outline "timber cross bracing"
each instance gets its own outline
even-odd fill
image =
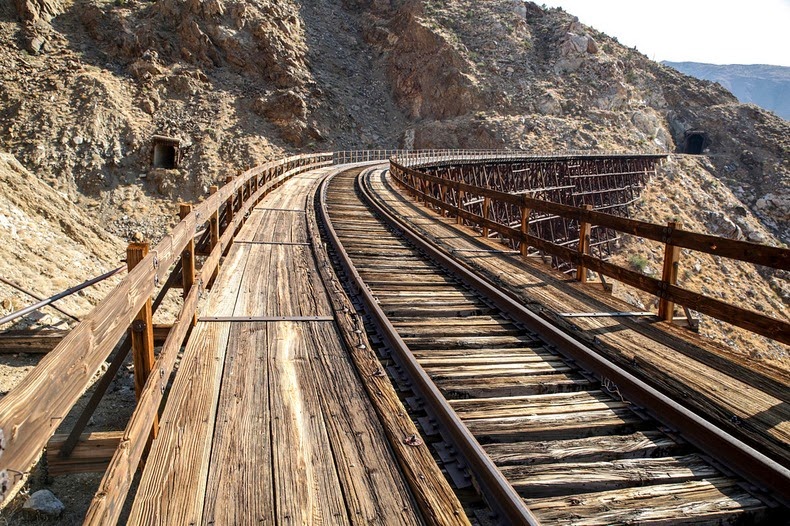
[[[527,157],[519,153],[430,151],[420,155],[401,152],[338,152],[332,155],[299,156],[265,165],[232,179],[194,209],[184,208],[180,225],[133,268],[118,288],[41,363],[19,387],[0,401],[0,425],[6,437],[0,463],[10,475],[8,489],[18,485],[56,428],[50,420],[66,414],[85,388],[92,375],[158,288],[174,285],[176,271],[184,293],[184,308],[170,328],[148,376],[141,376],[138,406],[123,436],[101,439],[119,444],[85,521],[98,524],[116,521],[153,427],[157,432],[132,509],[131,519],[138,523],[235,522],[242,516],[275,522],[319,511],[327,519],[372,517],[440,523],[466,522],[461,506],[426,449],[411,445],[402,438],[419,435],[378,365],[364,375],[360,369],[377,364],[357,318],[349,317],[354,307],[337,299],[344,296],[315,247],[322,248],[308,197],[333,162],[367,163],[395,155],[392,178],[442,214],[455,214],[462,228],[480,226],[488,241],[508,240],[517,252],[487,249],[491,255],[518,259],[539,252],[551,255],[561,269],[587,269],[640,285],[665,301],[711,311],[783,341],[788,337],[786,323],[772,321],[678,288],[669,276],[646,282],[604,260],[618,231],[756,263],[786,267],[788,252],[629,220],[626,211],[662,155],[568,155]],[[185,337],[191,334],[163,413],[156,412]],[[207,256],[200,268],[185,273],[182,261],[195,263],[195,253]],[[197,303],[211,283],[208,303],[197,318]],[[458,247],[457,257],[480,257],[473,247]],[[67,370],[52,383],[41,382],[56,370]],[[366,478],[369,466],[376,466],[377,478]],[[349,431],[361,440],[348,444]],[[81,369],[63,367],[78,360]],[[428,492],[421,477],[432,481]],[[295,442],[305,448],[289,452]]]

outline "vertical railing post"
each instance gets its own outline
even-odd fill
[[[483,204],[483,211],[482,215],[485,221],[488,219],[490,207],[490,197],[484,197]],[[489,235],[489,229],[484,222],[482,226],[482,236],[487,239]]]
[[[185,299],[194,284],[195,278],[195,243],[193,234],[181,254],[183,295]],[[179,216],[182,220],[188,216],[192,211],[192,205],[188,204],[180,204]],[[194,327],[197,323],[197,314],[195,313],[192,320],[192,324]]]
[[[666,294],[669,285],[676,285],[677,281],[679,262],[680,248],[672,244],[671,236],[674,230],[682,228],[682,223],[678,222],[668,222],[668,228],[669,232],[665,246],[664,253],[664,262],[662,276],[662,293]],[[672,321],[674,317],[674,302],[668,300],[663,294],[659,301],[658,316],[665,321]]]
[[[220,234],[219,229],[219,206],[212,214],[210,218],[210,253],[219,243]],[[208,285],[212,285],[217,276],[219,269],[219,262],[211,277]],[[218,191],[218,186],[212,185],[210,188],[210,195],[215,195]]]
[[[138,400],[155,363],[154,349],[154,340],[152,314],[152,301],[149,296],[144,305],[134,318],[130,330],[131,348],[133,359],[135,392]],[[127,266],[130,273],[149,253],[149,243],[130,243],[127,248]],[[158,431],[158,416],[154,421],[149,441],[154,439]]]
[[[526,236],[529,230],[529,218],[531,211],[525,204],[520,207],[521,215],[521,232],[524,236],[520,243],[520,252],[522,257],[526,258],[528,254],[528,249],[529,247],[526,241]]]
[[[590,238],[591,226],[588,221],[580,221],[579,226],[579,235],[578,252],[582,257],[577,267],[576,280],[582,283],[587,283],[587,269],[584,265],[583,260],[583,256],[589,254],[590,246]],[[588,211],[592,210],[593,206],[587,203],[583,208]]]
[[[458,194],[458,204],[457,208],[459,212],[460,211],[464,209],[464,205],[465,193],[464,191],[459,189]],[[456,223],[459,225],[463,224],[463,219],[458,212],[456,215]]]
[[[231,193],[231,194],[228,198],[226,206],[226,213],[227,227],[230,227],[232,225],[234,218],[234,199],[235,193]],[[228,176],[226,179],[226,184],[230,184],[234,181],[232,176]]]

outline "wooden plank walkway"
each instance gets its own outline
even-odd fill
[[[384,432],[332,320],[333,311],[316,269],[306,233],[305,197],[325,171],[320,170],[295,177],[256,206],[230,250],[186,348],[161,419],[158,438],[153,443],[129,517],[129,524],[422,524],[422,520],[390,448]],[[282,321],[226,321],[230,318],[284,316]]]
[[[580,284],[538,262],[526,261],[518,256],[502,254],[503,245],[493,240],[484,240],[466,227],[457,226],[455,218],[444,218],[395,191],[382,171],[378,172],[371,181],[375,190],[393,211],[412,224],[425,236],[449,251],[454,251],[455,257],[522,299],[528,305],[574,333],[617,363],[676,398],[681,398],[692,409],[711,418],[725,429],[742,438],[786,466],[790,465],[790,378],[785,372],[766,368],[744,360],[686,330],[667,323],[626,317],[562,317],[557,313],[632,311],[633,307],[602,291],[600,286]]]

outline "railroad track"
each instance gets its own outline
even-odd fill
[[[603,524],[622,523],[683,523],[706,524],[753,523],[775,524],[788,510],[718,461],[731,456],[737,465],[751,466],[757,478],[784,485],[788,473],[755,453],[747,453],[725,435],[636,382],[624,398],[612,378],[622,387],[632,380],[611,365],[585,355],[565,336],[536,331],[522,312],[514,314],[506,298],[494,298],[483,285],[474,287],[458,268],[450,269],[426,255],[427,247],[417,248],[400,223],[394,229],[371,204],[365,174],[358,169],[341,173],[322,186],[321,199],[326,231],[349,280],[349,289],[357,291],[394,352],[394,358],[436,422],[441,435],[458,450],[486,500],[505,523]],[[686,440],[665,426],[666,421],[675,428],[687,427]],[[649,412],[642,409],[645,399],[658,407]],[[650,416],[660,412],[663,424]]]

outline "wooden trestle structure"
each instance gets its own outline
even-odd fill
[[[697,311],[786,344],[790,344],[790,323],[676,286],[679,249],[683,248],[778,269],[790,269],[790,250],[687,231],[675,222],[663,226],[596,211],[590,203],[582,207],[536,198],[523,191],[502,191],[492,178],[492,174],[504,181],[507,177],[483,166],[496,166],[506,160],[484,156],[444,160],[440,158],[426,159],[406,156],[392,161],[392,176],[407,191],[426,205],[456,217],[459,222],[479,227],[484,238],[493,234],[517,247],[525,258],[533,249],[573,265],[580,280],[586,280],[586,268],[659,297],[659,313],[664,320],[672,320],[675,304]],[[605,254],[596,253],[590,249],[596,245],[592,232],[604,232],[608,230],[660,242],[665,245],[664,267],[661,279],[652,278],[639,272],[607,262]],[[621,156],[625,164],[640,162],[642,167],[653,166],[663,156],[646,155],[637,157]],[[565,164],[576,164],[582,160],[574,156],[566,156]],[[557,228],[540,225],[546,217]],[[483,177],[483,184],[465,182]],[[579,231],[588,233],[580,243]],[[615,188],[610,195],[619,195]],[[511,159],[515,166],[520,161]]]
[[[463,509],[373,353],[363,323],[334,271],[312,207],[320,180],[351,165],[390,159],[393,180],[423,203],[490,238],[498,237],[524,258],[536,253],[551,255],[557,267],[586,281],[588,269],[659,296],[662,318],[671,321],[676,303],[790,344],[790,324],[676,286],[679,247],[777,268],[790,267],[790,251],[684,231],[677,225],[655,225],[629,219],[629,208],[664,155],[567,154],[539,157],[510,152],[427,151],[423,152],[375,151],[299,155],[263,164],[214,187],[203,203],[180,206],[180,223],[155,247],[132,243],[127,252],[128,273],[105,299],[69,333],[31,344],[19,332],[8,339],[17,350],[36,349],[47,354],[21,383],[0,400],[0,502],[8,503],[47,447],[54,473],[105,471],[84,523],[116,524],[137,472],[143,469],[129,520],[136,524],[303,523],[316,518],[328,523],[469,524]],[[85,433],[86,424],[129,353],[133,357],[137,405],[124,431]],[[666,251],[663,278],[653,279],[606,261],[620,232],[665,243]],[[184,302],[173,324],[154,326],[152,318],[171,288],[181,288]],[[73,429],[58,429],[106,361],[110,363]]]
[[[634,155],[630,156],[581,156],[574,158],[532,158],[465,161],[461,164],[449,162],[431,163],[421,168],[422,172],[448,180],[462,182],[479,188],[492,189],[515,195],[524,195],[533,199],[591,209],[620,217],[630,217],[630,208],[638,199],[645,184],[655,172],[657,164],[664,159],[665,155]],[[442,186],[436,186],[433,198],[446,198],[446,202],[468,212],[511,227],[520,227],[525,218],[529,226],[528,233],[538,238],[550,240],[560,246],[576,246],[580,237],[581,224],[573,218],[536,209],[526,210],[512,203],[464,193],[442,194]],[[598,225],[589,230],[588,250],[598,258],[605,259],[612,254],[613,243],[619,238],[618,231]],[[576,270],[570,261],[555,257],[552,263],[558,268],[571,272]],[[513,248],[517,248],[518,240],[513,240]]]

